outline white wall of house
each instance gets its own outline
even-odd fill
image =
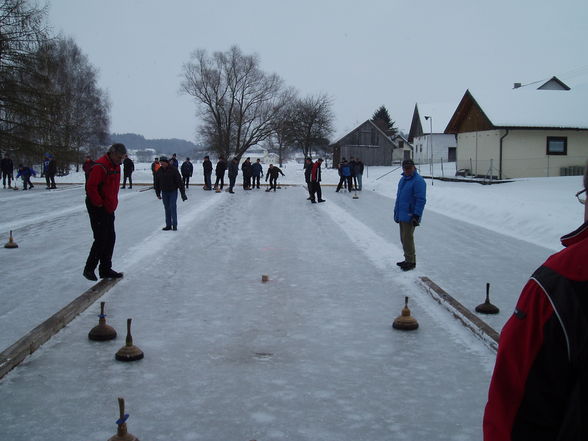
[[[455,135],[449,134],[433,133],[432,138],[430,134],[426,134],[414,138],[413,144],[414,148],[414,160],[419,163],[426,163],[430,162],[431,154],[435,163],[442,161],[447,163],[449,160],[449,148],[455,148],[457,144]]]
[[[508,134],[503,140],[502,175],[503,179],[526,177],[537,177],[560,176],[562,167],[584,166],[588,157],[588,131],[566,130],[527,130],[510,129]],[[499,172],[500,144],[500,138],[506,133],[505,129],[476,132],[458,133],[457,169],[469,169],[475,175],[490,175],[498,176]],[[565,155],[547,155],[547,137],[565,137],[567,141],[567,151]]]

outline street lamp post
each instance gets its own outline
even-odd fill
[[[429,134],[430,142],[430,161],[431,181],[431,185],[434,185],[433,176],[434,176],[433,169],[433,141],[432,134],[433,136],[432,127],[432,116],[425,116],[425,119],[429,121],[430,125],[430,136]]]

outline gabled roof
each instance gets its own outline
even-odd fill
[[[503,128],[526,128],[575,129],[588,130],[588,84],[583,84],[568,90],[561,90],[515,89],[494,93],[467,90],[446,127],[445,133],[455,133]]]
[[[451,102],[416,103],[408,136],[409,142],[414,142],[414,138],[425,135],[429,135],[432,129],[433,134],[445,133],[443,132],[455,109],[456,101]],[[428,120],[424,116],[430,116],[433,118]]]
[[[382,135],[384,139],[388,140],[394,147],[398,147],[397,146],[386,133],[382,130],[370,119],[368,119],[363,123],[358,126],[340,138],[335,142],[330,145],[334,145],[339,143],[345,138],[350,135],[363,126],[367,124],[371,125],[373,127]]]
[[[567,90],[565,91],[571,90],[569,86],[568,86],[560,80],[555,76],[553,76],[553,77],[543,84],[536,89],[541,90]]]
[[[423,132],[420,115],[418,109],[418,104],[415,103],[411,124],[409,132],[408,137],[409,142],[413,142],[415,137],[422,136]]]

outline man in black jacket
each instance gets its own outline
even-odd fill
[[[14,167],[12,159],[10,159],[9,154],[5,152],[4,158],[1,159],[0,164],[0,168],[2,176],[3,182],[3,187],[6,188],[6,180],[8,180],[8,187],[11,188],[11,181],[13,178],[13,171]]]
[[[129,155],[125,155],[125,157],[123,161],[123,183],[122,188],[124,189],[126,185],[127,177],[129,181],[129,189],[132,189],[132,174],[134,170],[134,162],[127,156]]]
[[[157,171],[155,181],[155,191],[158,198],[162,200],[164,205],[166,226],[162,230],[167,231],[172,230],[176,231],[178,222],[177,219],[177,201],[178,189],[181,193],[182,201],[186,201],[187,199],[183,182],[179,172],[177,168],[169,164],[168,157],[162,156],[159,160],[161,167]]]
[[[310,157],[306,157],[305,160],[304,167],[305,181],[307,185],[307,189],[309,193],[309,198],[308,196],[307,200],[312,200],[312,192],[311,175],[313,164],[313,162]]]
[[[227,163],[224,157],[224,156],[221,155],[216,165],[216,171],[215,169],[216,179],[214,187],[215,189],[219,189],[219,184],[220,182],[220,189],[221,191],[224,185],[224,175],[227,168]]]
[[[236,157],[231,160],[231,162],[228,167],[229,187],[229,193],[234,193],[233,189],[235,185],[237,176],[238,174],[238,160]]]
[[[246,190],[251,190],[252,165],[248,156],[245,161],[243,163],[241,168],[243,177],[243,189]]]
[[[286,176],[284,174],[279,167],[275,166],[272,164],[270,164],[266,175],[265,181],[267,182],[269,176],[270,180],[269,181],[269,186],[266,190],[267,192],[272,191],[270,190],[276,191],[277,181],[279,174],[282,174],[282,176]]]
[[[190,161],[190,157],[187,157],[181,166],[181,173],[184,185],[186,190],[188,190],[190,177],[192,177],[193,171],[193,165]]]
[[[206,157],[205,155],[203,162],[204,186],[203,190],[212,190],[211,177],[213,167],[208,155]]]
[[[54,157],[50,154],[47,154],[44,163],[44,172],[46,181],[47,189],[56,189],[55,176],[57,172],[57,165]]]

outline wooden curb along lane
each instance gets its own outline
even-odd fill
[[[25,358],[33,353],[41,346],[70,322],[78,315],[84,311],[122,279],[118,278],[116,279],[104,279],[97,283],[55,314],[43,322],[1,353],[0,354],[0,380],[10,371],[21,363]]]
[[[489,347],[496,352],[498,348],[499,333],[458,301],[428,278],[423,276],[418,278],[418,283],[440,304],[453,314],[455,318],[460,321],[477,336]]]

